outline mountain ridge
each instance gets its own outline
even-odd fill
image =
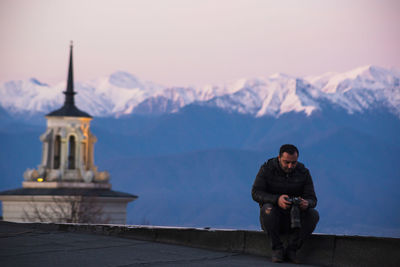
[[[400,72],[372,65],[368,65],[342,73],[327,73],[317,76],[309,76],[302,78],[279,73],[264,77],[242,79],[229,83],[199,87],[166,87],[150,82],[142,81],[132,74],[122,71],[115,72],[108,76],[85,82],[76,82],[75,87],[77,92],[76,103],[78,107],[97,117],[119,117],[134,114],[152,114],[175,113],[189,104],[203,105],[220,108],[226,111],[247,114],[256,117],[269,116],[278,117],[289,112],[301,112],[308,116],[322,108],[322,101],[343,109],[350,113],[361,112],[379,107],[385,107],[400,119]],[[61,93],[65,87],[65,82],[52,86],[33,78],[27,80],[11,81],[0,84],[0,106],[10,114],[27,113],[31,114],[46,113],[58,108],[63,104],[63,97]]]

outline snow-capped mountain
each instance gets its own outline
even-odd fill
[[[62,87],[58,86],[54,87],[50,87],[46,84],[42,83],[32,77],[31,79],[22,81],[10,81],[5,83],[0,86],[0,106],[11,113],[27,112],[32,113],[43,112],[47,112],[62,103],[64,99],[62,92]]]
[[[253,115],[254,117],[273,116],[277,117],[288,112],[303,112],[308,115],[321,108],[320,102],[326,102],[344,109],[349,113],[360,112],[378,107],[385,107],[400,118],[400,75],[398,70],[390,70],[375,66],[369,65],[343,73],[326,73],[322,75],[302,78],[281,74],[276,74],[266,77],[243,79],[230,83],[218,85],[209,85],[202,87],[166,87],[149,82],[142,81],[131,74],[122,71],[116,72],[107,77],[103,77],[89,81],[75,83],[75,90],[78,94],[75,99],[78,107],[94,116],[113,116],[117,117],[126,114],[139,113],[156,114],[177,112],[183,107],[192,103],[220,108],[227,111]],[[62,105],[65,96],[61,93],[66,87],[65,81],[54,86],[49,86],[34,79],[23,81],[10,81],[0,85],[0,106],[10,113],[46,113],[58,108]]]
[[[303,80],[292,77],[282,74],[276,74],[266,78],[249,79],[245,82],[240,89],[233,93],[214,98],[207,102],[207,105],[216,106],[226,110],[253,115],[259,117],[267,115],[278,116],[287,112],[295,111],[296,112],[304,112],[309,116],[315,109],[319,108],[318,102],[314,100],[318,97],[318,91],[309,84],[305,84]]]
[[[379,106],[387,108],[400,117],[400,76],[398,71],[385,69],[377,66],[368,65],[368,66],[361,67],[345,73],[329,73],[319,76],[306,78],[307,81],[323,93],[322,97],[327,99],[334,104],[338,105],[347,110],[349,113],[358,112]]]

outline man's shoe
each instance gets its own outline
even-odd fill
[[[297,264],[300,264],[300,262],[298,258],[297,259],[296,251],[294,250],[288,249],[284,252],[286,252],[285,255],[286,258],[289,262]]]
[[[272,262],[279,263],[279,262],[283,262],[283,251],[282,249],[278,249],[276,250],[272,250]]]

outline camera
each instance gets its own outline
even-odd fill
[[[285,199],[291,203],[290,218],[291,216],[291,228],[300,228],[301,226],[300,212],[300,208],[301,198],[299,197],[290,197]]]
[[[290,197],[285,199],[291,203],[291,205],[295,205],[299,206],[301,202],[301,198],[299,197]]]

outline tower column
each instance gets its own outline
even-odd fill
[[[52,140],[52,135],[53,131],[51,129],[47,129],[45,133],[39,137],[43,144],[42,147],[43,154],[42,152],[42,158],[41,165],[38,166],[41,166],[43,168],[51,168],[51,152],[52,144],[51,146]]]
[[[64,178],[65,170],[68,166],[68,145],[67,138],[65,137],[66,138],[61,138],[61,148],[60,163],[60,167],[61,177],[60,175],[61,180]]]
[[[42,159],[41,166],[45,167],[49,167],[49,143],[47,140],[43,142],[42,149],[43,153],[42,155]]]

